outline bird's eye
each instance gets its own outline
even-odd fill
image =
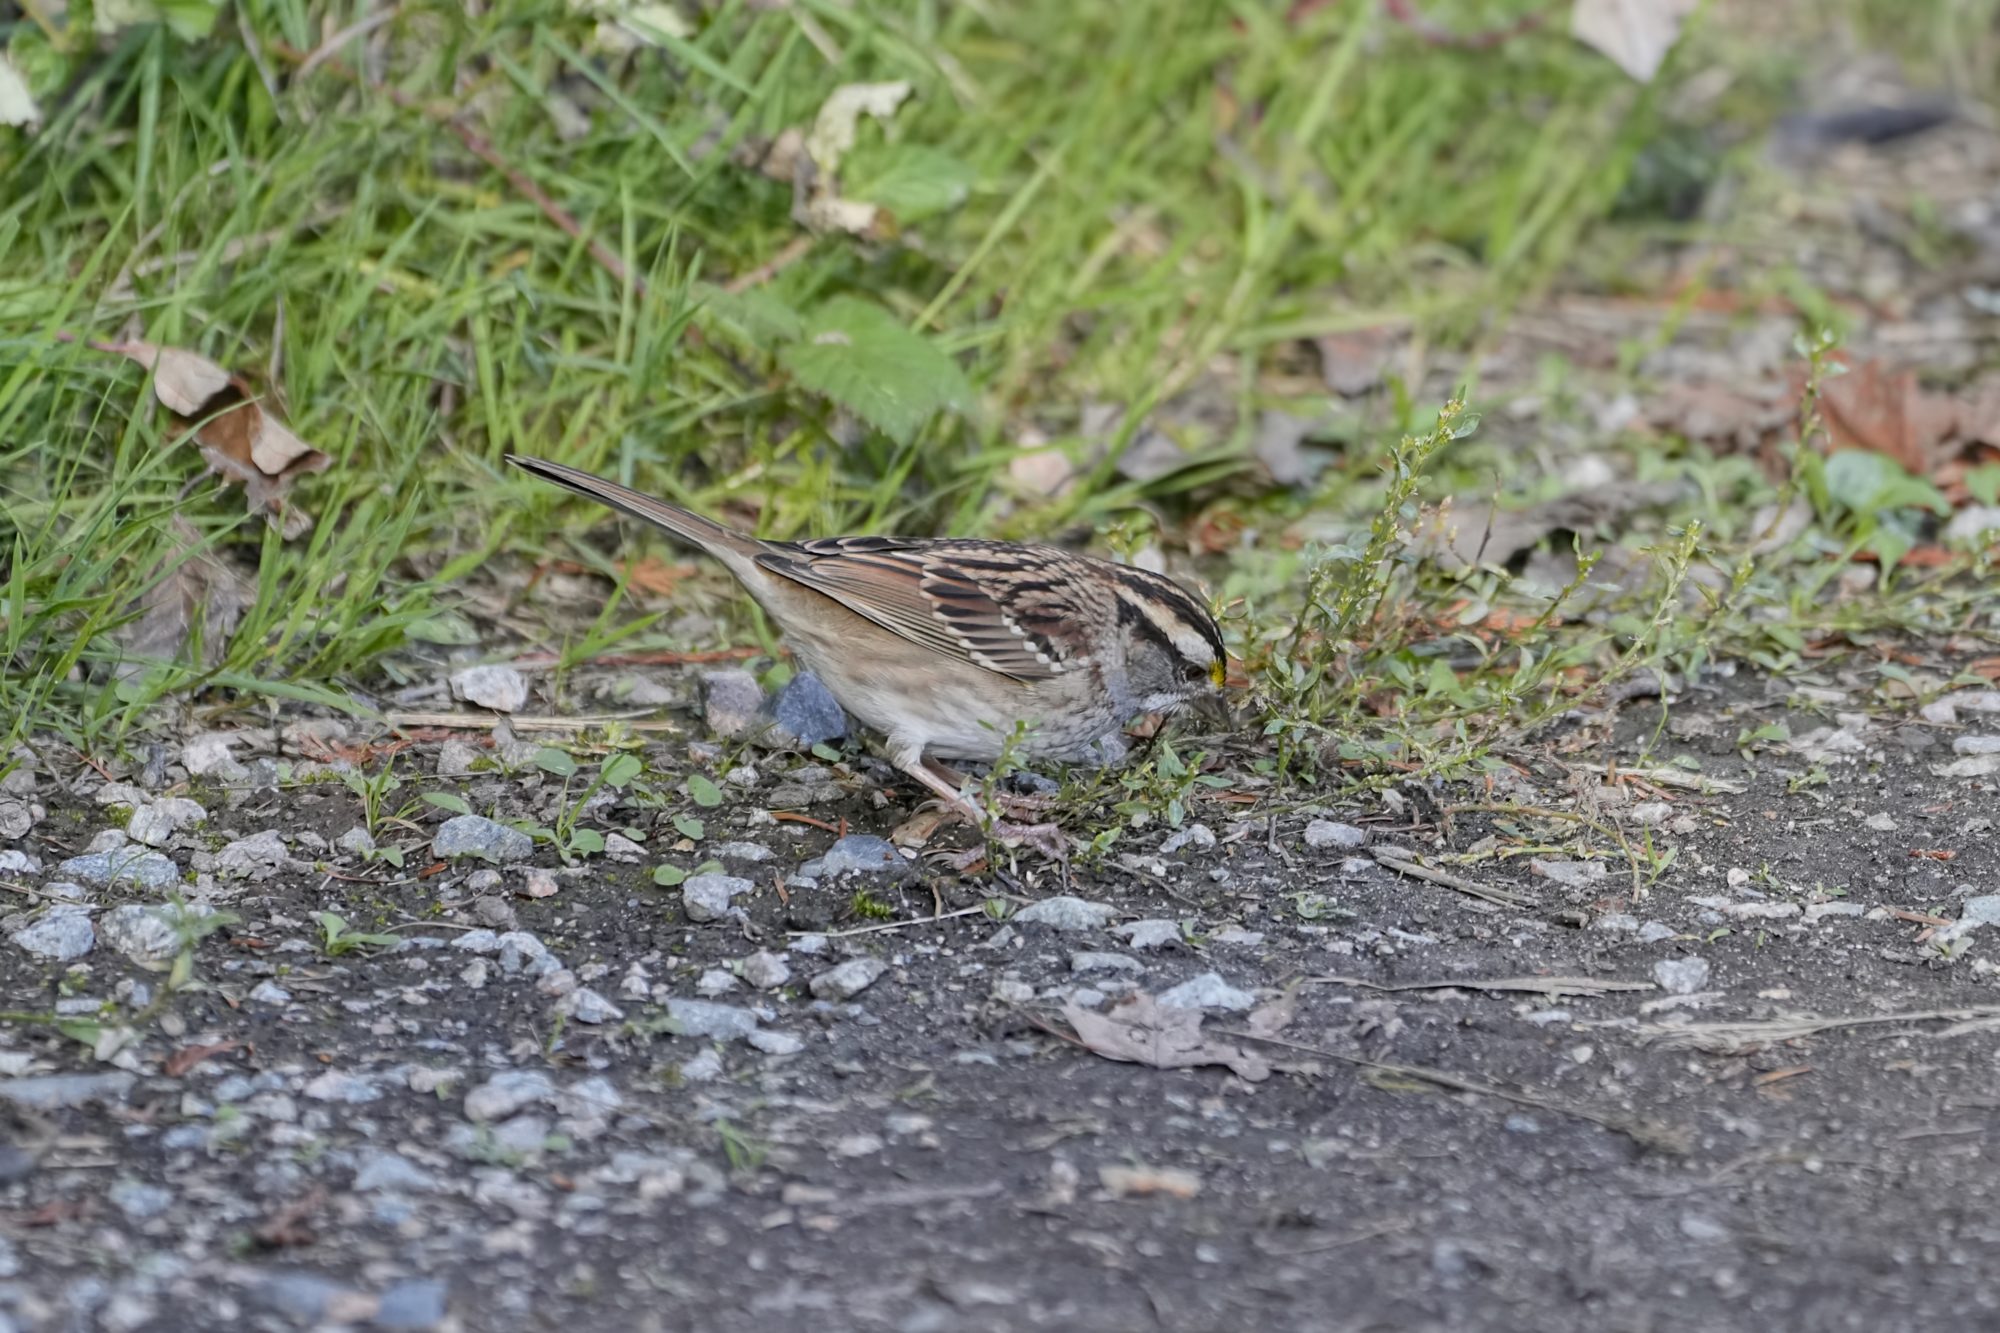
[[[1197,662],[1184,660],[1181,665],[1181,674],[1185,682],[1192,684],[1198,684],[1211,677],[1212,673],[1209,668]]]

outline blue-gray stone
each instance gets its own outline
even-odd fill
[[[750,1010],[709,1001],[674,998],[666,1002],[668,1029],[679,1035],[725,1040],[744,1038],[757,1029],[758,1019]]]
[[[434,836],[432,847],[434,854],[443,860],[468,855],[501,864],[524,860],[533,854],[533,841],[527,834],[479,815],[461,815],[445,821]]]
[[[174,862],[164,855],[137,847],[125,846],[111,850],[87,854],[65,860],[56,868],[61,877],[94,887],[125,885],[150,890],[163,890],[179,882],[180,872]]]
[[[915,868],[892,844],[882,838],[870,835],[850,835],[837,840],[822,857],[806,863],[799,868],[799,875],[814,879],[855,874],[903,878],[915,873]]]
[[[847,719],[844,711],[822,682],[809,671],[800,671],[780,690],[772,706],[774,740],[807,747],[847,736]]]
[[[408,1279],[382,1291],[372,1326],[379,1330],[426,1330],[434,1328],[444,1321],[448,1305],[448,1287],[441,1279]]]
[[[76,905],[59,904],[50,908],[40,920],[13,934],[12,939],[16,945],[33,955],[59,962],[68,962],[86,955],[95,944],[95,932],[86,910]]]

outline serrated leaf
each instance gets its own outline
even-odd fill
[[[459,815],[467,815],[472,813],[469,803],[455,793],[439,791],[425,792],[422,799],[430,804]]]
[[[713,808],[722,804],[723,794],[714,782],[702,774],[696,773],[688,775],[687,784],[688,794],[698,805],[707,808]]]
[[[849,197],[871,202],[893,214],[900,222],[908,223],[939,214],[962,204],[977,181],[977,173],[968,165],[942,150],[919,145],[901,145],[889,151],[871,172],[862,173],[860,181],[844,190]]]
[[[974,401],[973,390],[954,360],[881,307],[850,297],[839,297],[813,312],[806,340],[785,348],[780,358],[801,386],[826,396],[899,442],[907,442],[934,414],[945,410],[968,411]]]
[[[672,822],[675,829],[688,839],[699,840],[705,836],[705,824],[701,819],[685,814],[675,816]]]
[[[566,778],[575,775],[577,768],[574,759],[563,751],[550,747],[543,747],[535,753],[534,762],[538,768],[553,775]]]

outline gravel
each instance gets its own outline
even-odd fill
[[[799,866],[798,874],[815,879],[860,875],[899,879],[909,878],[916,873],[914,865],[892,844],[879,836],[851,834],[837,840],[823,856]]]
[[[131,847],[118,847],[111,850],[97,851],[63,861],[55,870],[59,876],[92,887],[130,887],[157,893],[180,883],[181,873],[174,861],[158,852]]]
[[[290,863],[290,857],[281,834],[276,830],[266,830],[255,835],[234,841],[223,847],[216,857],[216,872],[225,877],[246,879],[256,882],[264,880]]]
[[[548,1075],[538,1070],[508,1070],[494,1075],[466,1093],[463,1103],[464,1114],[474,1121],[495,1121],[506,1118],[527,1107],[551,1101],[557,1090]]]
[[[1035,903],[1015,913],[1009,921],[1020,924],[1038,924],[1064,931],[1084,931],[1103,928],[1117,916],[1117,910],[1108,904],[1083,900],[1069,895],[1058,895]]]
[[[454,673],[448,680],[453,697],[498,712],[514,714],[526,704],[529,692],[528,682],[518,670],[504,665],[489,664],[470,667]]]
[[[754,884],[744,878],[714,872],[692,876],[682,883],[681,894],[683,909],[689,921],[699,923],[718,921],[730,917],[732,898],[753,892]]]
[[[845,1001],[867,989],[887,970],[887,964],[876,958],[861,957],[849,960],[814,976],[809,983],[810,992],[815,998],[833,1001]]]
[[[41,920],[11,934],[12,942],[30,954],[56,962],[68,962],[88,954],[94,946],[96,936],[86,908],[68,904],[59,904],[49,908]]]
[[[1354,825],[1316,818],[1309,822],[1304,833],[1304,839],[1307,846],[1314,849],[1326,849],[1355,850],[1365,846],[1368,837],[1364,830]]]
[[[1250,1009],[1256,1003],[1254,995],[1227,984],[1216,972],[1206,972],[1156,995],[1158,1005],[1169,1007],[1211,1009],[1236,1012]]]
[[[704,673],[701,678],[704,717],[709,730],[722,740],[739,739],[762,729],[765,724],[763,713],[765,697],[763,688],[754,675],[744,670],[732,669]]]
[[[816,744],[842,739],[849,733],[846,714],[821,681],[809,671],[799,671],[781,688],[772,704],[771,740],[781,745],[808,748]]]
[[[1653,970],[1654,978],[1664,991],[1674,995],[1687,995],[1695,993],[1706,987],[1710,976],[1710,964],[1704,959],[1693,956],[1656,961]]]

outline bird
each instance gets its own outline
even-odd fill
[[[792,541],[762,540],[662,500],[565,464],[508,453],[516,468],[656,526],[720,562],[768,614],[793,652],[849,714],[880,736],[890,762],[1003,845],[1026,844],[1061,858],[1068,849],[1057,825],[993,822],[965,795],[963,779],[942,760],[994,761],[1010,746],[1019,759],[1101,767],[1126,755],[1125,727],[1139,716],[1219,704],[1227,676],[1227,652],[1217,621],[1201,598],[1170,577],[1053,546],[981,539],[851,536]],[[1009,814],[1034,803],[1009,799]]]

